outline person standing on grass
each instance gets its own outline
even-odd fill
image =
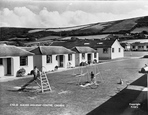
[[[33,82],[34,80],[36,83],[37,78],[41,75],[41,73],[37,67],[35,66],[33,71],[32,72],[34,76],[33,79],[32,79],[20,88],[18,91],[23,91],[25,88],[27,86]]]
[[[90,75],[91,77],[91,83],[96,83],[96,81],[94,73],[91,71]]]

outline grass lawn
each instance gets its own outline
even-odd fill
[[[137,72],[143,67],[145,63],[148,63],[148,58],[124,58],[126,59],[121,61],[119,60],[105,63],[101,63],[97,65],[99,72],[100,70],[100,75],[96,77],[99,82],[99,87],[96,89],[92,89],[89,87],[84,88],[77,85],[79,79],[71,74],[78,73],[78,69],[74,70],[70,70],[56,73],[48,74],[48,77],[53,91],[48,93],[43,94],[35,92],[18,92],[14,91],[14,87],[20,86],[26,83],[30,78],[16,80],[5,82],[0,82],[0,100],[0,111],[2,115],[87,115],[120,115],[118,114],[126,115],[130,113],[129,115],[147,115],[148,113],[145,108],[147,106],[136,108],[131,109],[129,103],[135,103],[133,102],[139,103],[147,101],[147,93],[137,89],[140,87],[141,89],[147,86],[147,79],[146,75]],[[87,81],[87,75],[82,77],[82,81]],[[124,82],[123,85],[118,84],[121,78],[122,78]],[[88,70],[92,70],[95,66],[91,66]],[[83,68],[83,71],[86,72],[86,68]],[[126,83],[130,84],[128,88]]]

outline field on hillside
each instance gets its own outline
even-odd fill
[[[148,27],[140,27],[136,28],[132,31],[130,32],[133,33],[140,33],[144,31],[147,31],[148,33]]]
[[[117,115],[121,114],[123,115],[127,115],[127,112],[134,113],[134,115],[147,115],[148,113],[144,108],[146,106],[139,106],[139,108],[130,108],[129,104],[134,102],[141,103],[145,102],[146,98],[146,92],[141,92],[141,89],[147,86],[147,79],[145,75],[137,72],[143,67],[145,63],[148,63],[148,59],[138,58],[133,58],[129,57],[129,52],[126,52],[126,58],[105,62],[107,63],[101,63],[97,65],[100,75],[96,77],[99,84],[99,87],[95,89],[91,89],[89,86],[84,88],[77,85],[78,81],[78,77],[73,76],[73,73],[79,73],[77,68],[75,72],[73,69],[71,70],[55,73],[48,74],[48,78],[50,82],[53,91],[49,93],[42,94],[35,92],[16,92],[14,87],[18,87],[22,85],[32,78],[19,79],[12,81],[5,82],[1,82],[0,94],[1,96],[0,106],[2,115]],[[124,81],[123,85],[119,84],[121,77]],[[86,76],[82,78],[82,82],[88,80]],[[90,66],[89,70],[94,69],[92,68],[96,66]],[[86,68],[82,70],[86,72]],[[140,100],[137,100],[139,96],[140,96]],[[32,87],[36,84],[34,84],[29,87]],[[130,84],[127,88],[127,84]],[[140,55],[143,56],[143,54]]]
[[[134,19],[124,20],[120,22],[115,24],[103,31],[104,33],[113,32],[125,31],[126,30],[127,31],[132,29],[137,23],[135,22],[139,19],[138,18]]]
[[[106,37],[110,35],[109,34],[106,34],[102,35],[95,35],[83,36],[76,36],[77,38],[82,39],[101,39]],[[71,39],[71,37],[65,37],[61,39],[67,40],[65,39]]]

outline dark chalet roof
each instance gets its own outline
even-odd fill
[[[61,54],[71,54],[76,52],[71,51],[71,50],[61,46],[40,46],[38,47],[37,47],[34,49],[29,52],[31,52],[37,55],[48,55]]]
[[[15,46],[5,45],[0,45],[0,57],[11,56],[27,56],[34,55],[34,54],[25,50]]]
[[[71,50],[76,52],[79,53],[93,53],[97,51],[92,48],[83,46],[78,46],[71,49]]]
[[[83,40],[69,41],[57,41],[52,43],[51,46],[62,46],[67,48],[70,49],[74,47],[81,46],[85,46],[90,47],[95,49],[98,48],[110,48],[113,44],[115,41],[116,40],[90,40],[86,39],[88,40]]]

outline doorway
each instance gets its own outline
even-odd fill
[[[80,65],[79,54],[77,52],[75,55],[75,65],[78,66]]]
[[[92,63],[91,62],[91,54],[89,54],[87,55],[88,59],[88,64]]]
[[[63,55],[59,55],[59,67],[64,67],[64,56]]]
[[[7,58],[7,75],[11,75],[11,58]]]

